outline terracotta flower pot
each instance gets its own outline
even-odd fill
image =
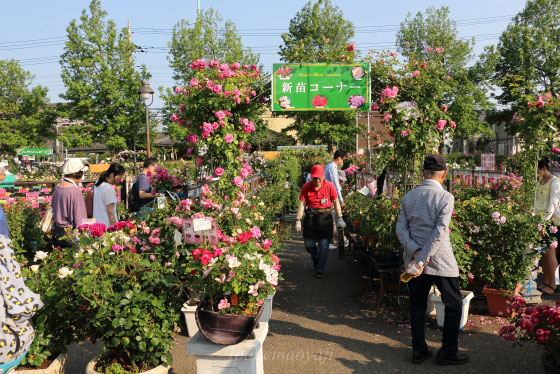
[[[521,284],[518,284],[513,292],[508,290],[503,290],[488,288],[485,286],[482,291],[486,296],[489,311],[490,315],[495,316],[499,316],[511,318],[513,313],[507,311],[507,300],[512,296],[518,293],[521,287]]]
[[[167,374],[170,369],[170,367],[166,365],[160,365],[156,367],[147,371],[145,371],[138,374]],[[86,374],[99,374],[97,373],[99,372],[95,371],[95,366],[97,362],[96,359],[92,359],[88,364],[86,368]]]
[[[20,370],[16,372],[19,374],[64,374],[64,367],[67,357],[67,353],[62,353],[55,358],[47,368],[41,369],[30,369]]]
[[[264,308],[260,306],[256,316],[249,316],[233,314],[221,314],[209,310],[203,309],[202,305],[206,303],[200,303],[195,313],[196,321],[200,332],[210,341],[217,344],[228,345],[237,344],[248,338],[255,328],[260,318]]]

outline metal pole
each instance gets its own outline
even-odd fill
[[[369,173],[371,172],[371,157],[370,138],[370,113],[368,109],[367,114],[367,161],[366,166],[368,174]]]
[[[146,125],[146,141],[147,157],[151,157],[150,145],[149,128],[149,110],[147,105],[145,105]]]
[[[356,144],[355,153],[358,154],[359,152],[359,135],[360,135],[358,130],[359,128],[359,113],[360,112],[356,111],[356,130],[357,128],[356,137]]]

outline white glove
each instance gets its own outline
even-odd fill
[[[297,232],[301,232],[301,221],[299,220],[297,220],[295,226],[295,228]]]
[[[344,220],[342,219],[344,218],[338,218],[337,225],[338,228],[344,229],[346,226],[346,224]]]

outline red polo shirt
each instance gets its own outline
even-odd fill
[[[330,181],[324,180],[321,188],[317,191],[314,187],[313,182],[309,182],[303,185],[300,195],[300,200],[305,202],[307,207],[314,208],[329,208],[333,206],[333,202],[338,198],[336,187]],[[321,199],[325,199],[327,201],[325,203],[321,204]]]

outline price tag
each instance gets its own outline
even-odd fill
[[[177,230],[175,230],[174,236],[174,240],[177,245],[180,245],[182,241],[182,234]]]
[[[212,227],[211,221],[203,218],[199,218],[197,219],[193,219],[193,230],[194,232],[210,230]]]

